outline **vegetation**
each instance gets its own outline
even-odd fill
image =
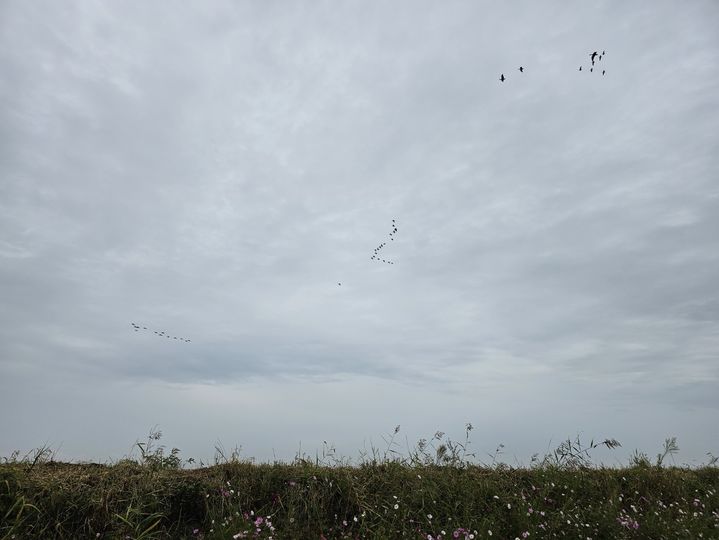
[[[471,425],[467,425],[465,442],[454,442],[438,431],[430,440],[420,440],[408,457],[399,454],[395,440],[399,426],[385,440],[387,449],[364,454],[356,465],[335,456],[334,449],[326,446],[321,457],[298,455],[292,463],[257,464],[241,457],[238,448],[228,454],[218,447],[213,466],[188,467],[194,460],[183,461],[175,447],[168,454],[160,442],[161,432],[153,430],[145,443],[135,443],[140,454],[112,464],[73,464],[56,462],[46,446],[21,458],[17,451],[0,463],[0,539],[48,538],[163,539],[167,538],[222,539],[254,538],[267,539],[477,539],[578,538],[583,540],[616,539],[719,538],[719,470],[714,456],[701,468],[666,467],[665,459],[679,451],[676,439],[668,439],[653,464],[646,454],[635,452],[630,465],[624,468],[592,467],[589,452],[600,445],[612,448],[621,445],[613,438],[583,446],[579,439],[565,441],[542,459],[535,455],[529,468],[513,468],[497,461],[501,445],[488,465],[469,452]]]

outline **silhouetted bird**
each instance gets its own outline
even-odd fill
[[[590,68],[590,72],[593,72],[593,68]]]
[[[595,57],[599,54],[595,51],[591,54],[591,59],[593,65],[595,61]]]
[[[602,59],[602,55],[599,55],[599,58],[598,58],[600,62]]]
[[[338,286],[341,286],[341,283],[338,282]]]
[[[580,66],[579,69],[579,71],[582,71],[582,66]]]
[[[606,72],[605,71],[604,69],[602,72],[603,77],[604,76]]]
[[[523,72],[524,70],[525,69],[521,66],[518,68],[520,72]]]
[[[505,80],[505,78],[503,74],[502,73],[499,80],[502,82],[506,81]]]
[[[603,55],[607,54],[606,53],[603,49],[602,54]]]

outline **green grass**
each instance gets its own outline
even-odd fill
[[[394,439],[399,427],[386,439],[387,449],[363,455],[356,465],[335,456],[331,448],[313,459],[298,455],[292,463],[258,464],[218,450],[214,465],[185,469],[177,448],[168,453],[157,443],[162,433],[153,430],[145,443],[137,443],[140,455],[111,464],[76,464],[55,462],[48,448],[39,449],[21,459],[17,452],[0,464],[0,539],[68,538],[143,539],[186,538],[338,539],[342,538],[481,539],[549,538],[606,539],[719,538],[719,470],[713,457],[707,465],[697,468],[666,467],[664,458],[679,451],[675,439],[669,439],[653,464],[645,454],[635,453],[629,466],[622,468],[593,467],[589,452],[601,445],[612,448],[620,444],[612,439],[583,447],[578,439],[566,441],[541,460],[534,458],[529,468],[515,468],[496,463],[496,454],[490,464],[478,463],[468,451],[470,424],[465,441],[457,444],[438,433],[430,440],[420,440],[407,457],[397,453]]]

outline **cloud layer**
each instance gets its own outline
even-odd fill
[[[101,396],[143,405],[138,414],[119,415],[105,428],[135,439],[156,423],[171,427],[194,453],[204,450],[182,422],[204,425],[202,436],[234,438],[245,424],[210,421],[214,411],[240,408],[260,458],[279,447],[288,454],[305,432],[310,445],[335,436],[353,454],[358,433],[375,436],[402,422],[424,436],[471,422],[482,426],[491,445],[517,431],[518,456],[540,451],[549,438],[591,431],[589,438],[625,433],[645,447],[677,434],[694,460],[719,446],[702,421],[719,410],[719,240],[719,141],[718,6],[708,0],[681,9],[666,1],[643,7],[614,2],[568,9],[562,3],[501,6],[492,3],[296,4],[219,2],[178,7],[168,3],[6,3],[0,10],[0,290],[0,406],[17,409],[22,421],[0,420],[5,439],[0,454],[50,438],[72,440],[69,458],[116,455],[121,441],[93,442],[83,429],[103,423]],[[130,322],[193,339],[187,344],[132,330]],[[369,259],[378,243],[396,265],[383,265]],[[528,408],[549,416],[542,433]],[[64,419],[58,425],[40,419],[48,408]],[[589,52],[607,50],[590,74]],[[646,427],[660,415],[669,422],[658,431]],[[185,409],[185,399],[199,400],[197,409]],[[400,231],[389,240],[392,218]],[[32,406],[19,404],[34,391]]]

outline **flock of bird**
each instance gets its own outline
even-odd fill
[[[164,337],[168,339],[172,339],[177,340],[188,343],[192,340],[182,337],[176,336],[172,336],[168,334],[164,331],[157,331],[149,329],[145,326],[140,326],[133,322],[129,324],[131,324],[135,332],[139,332],[140,330],[151,331],[159,337]]]
[[[595,65],[595,61],[601,61],[603,56],[607,53],[603,50],[601,54],[596,51],[589,54],[592,66],[589,71],[592,72]],[[499,78],[500,82],[503,82],[508,79],[505,76],[503,72]],[[519,66],[518,70],[520,73],[524,73],[524,66]],[[606,70],[602,69],[602,75],[606,75]],[[579,71],[583,71],[583,66],[579,66]]]
[[[395,262],[391,260],[380,257],[380,251],[388,244],[385,242],[383,242],[374,249],[373,253],[370,258],[370,260],[373,260],[379,263],[383,263],[391,265],[395,265]],[[395,218],[392,221],[392,229],[388,236],[391,241],[394,241],[394,237],[398,231]],[[342,282],[337,282],[338,286],[342,286]]]
[[[389,264],[396,264],[392,261],[380,257],[379,252],[387,245],[385,241],[378,246],[378,247],[374,249],[373,255],[371,256],[370,260],[374,260],[378,262]],[[393,236],[397,233],[398,229],[394,218],[392,221],[392,230],[389,234],[389,240],[394,241]]]
[[[607,53],[603,50],[601,54],[600,54],[596,51],[595,51],[589,54],[592,66],[589,71],[592,72],[595,65],[595,60],[597,61],[601,61],[603,56]],[[605,75],[606,71],[607,70],[602,69],[602,75]],[[583,67],[584,66],[580,66],[578,71],[582,71]]]

